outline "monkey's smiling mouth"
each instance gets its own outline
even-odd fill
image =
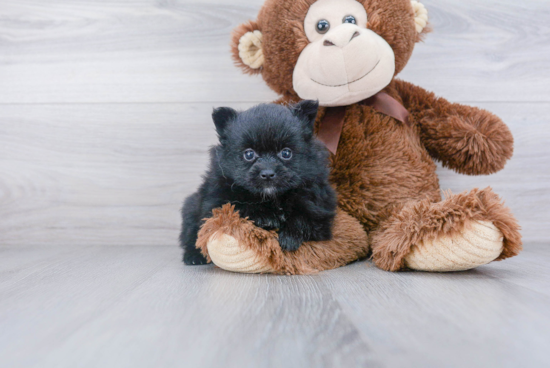
[[[329,87],[337,87],[349,85],[358,81],[362,79],[368,75],[373,71],[374,71],[380,62],[380,60],[378,60],[374,67],[369,71],[365,74],[359,78],[356,79],[350,82],[343,84],[335,85],[331,85],[325,84],[318,82],[311,78],[310,79],[317,84]]]

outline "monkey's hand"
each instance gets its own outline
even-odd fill
[[[434,116],[429,114],[420,121],[420,130],[421,138],[432,157],[440,160],[443,165],[463,174],[474,175],[481,175],[494,173],[502,169],[507,161],[513,154],[513,137],[507,126],[495,115],[487,111],[473,107],[458,105],[455,111],[443,116]]]
[[[502,169],[507,161],[513,155],[513,138],[511,132],[499,117],[487,111],[474,107],[449,102],[418,86],[399,80],[395,80],[395,87],[410,115],[410,119],[417,127],[423,144],[433,158],[440,161],[443,165],[463,174],[474,175],[482,175],[494,173]]]

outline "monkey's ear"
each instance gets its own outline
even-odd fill
[[[264,62],[264,57],[262,47],[262,34],[257,23],[253,21],[249,21],[236,27],[232,35],[232,42],[231,46],[233,58],[236,65],[240,67],[246,74],[257,74],[261,72],[261,69]]]
[[[226,135],[224,133],[230,121],[234,120],[238,115],[237,111],[231,108],[227,107],[221,107],[213,110],[212,117],[218,134],[221,139]]]
[[[414,18],[416,30],[418,34],[417,42],[421,40],[423,35],[431,31],[428,25],[428,12],[425,6],[416,0],[412,0],[411,3],[414,13],[415,18]]]
[[[314,133],[314,124],[317,116],[319,105],[319,101],[307,100],[302,101],[289,107],[294,115],[301,120],[305,135],[308,139],[312,137]]]

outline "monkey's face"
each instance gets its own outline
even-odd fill
[[[266,83],[287,101],[306,99],[319,100],[321,106],[343,106],[352,104],[372,96],[390,84],[393,77],[403,69],[412,54],[415,45],[429,29],[427,25],[428,15],[424,6],[416,0],[266,0],[256,20],[245,23],[235,29],[232,40],[232,53],[236,64],[249,74],[261,74]]]
[[[293,87],[301,99],[318,99],[322,106],[338,106],[352,104],[374,95],[390,83],[395,73],[395,57],[391,46],[380,36],[367,28],[368,15],[362,4],[354,0],[318,0],[309,9],[304,22],[304,30],[310,42],[300,54],[293,75]]]

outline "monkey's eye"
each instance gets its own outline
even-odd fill
[[[356,24],[356,20],[354,16],[350,15],[348,15],[344,17],[342,21],[344,23]]]
[[[290,160],[292,156],[292,151],[288,148],[284,148],[280,153],[280,157],[284,160]]]
[[[244,152],[243,156],[246,161],[252,161],[256,158],[256,154],[253,149],[248,149]]]
[[[330,23],[326,20],[322,19],[324,20],[319,20],[316,26],[316,31],[321,34],[327,33],[330,28]]]

